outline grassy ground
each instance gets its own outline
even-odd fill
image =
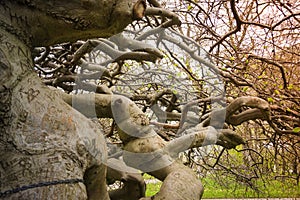
[[[242,184],[236,184],[236,182],[232,182],[228,181],[228,184],[224,185],[220,185],[215,182],[212,178],[205,178],[201,180],[205,189],[203,196],[203,198],[258,198],[286,198],[288,197],[293,198],[300,197],[300,186],[295,184],[296,183],[291,181],[285,180],[286,181],[280,180],[282,181],[276,180],[268,180],[268,185],[261,181],[256,181],[257,190],[252,190],[249,186]],[[146,196],[152,196],[158,192],[162,182],[152,183],[156,181],[148,181],[151,182],[147,184]],[[148,175],[143,175],[147,179],[155,179]]]
[[[147,174],[144,174],[144,179],[146,180],[147,186],[146,193],[146,197],[152,196],[156,194],[159,190],[161,186],[162,182]]]
[[[295,182],[291,181],[268,180],[267,184],[260,180],[256,182],[257,189],[253,189],[245,184],[230,183],[229,181],[228,185],[220,185],[216,183],[212,178],[206,178],[202,180],[205,190],[202,198],[275,198],[300,197],[300,186],[295,184]]]

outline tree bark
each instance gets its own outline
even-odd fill
[[[44,86],[34,72],[31,53],[31,48],[35,46],[45,46],[63,42],[67,42],[94,37],[107,37],[122,31],[136,16],[141,17],[143,11],[144,1],[137,1],[142,4],[136,12],[133,8],[137,2],[128,0],[114,1],[49,1],[35,0],[25,1],[21,0],[15,1],[5,1],[0,1],[0,136],[0,198],[13,199],[109,199],[106,187],[106,167],[103,163],[106,159],[106,145],[99,127],[90,120],[64,102],[57,93]]]
[[[118,133],[124,144],[123,159],[127,165],[148,173],[154,176],[164,182],[161,192],[153,197],[155,199],[173,199],[177,196],[175,199],[183,199],[196,200],[200,199],[203,193],[203,188],[200,181],[191,169],[178,162],[174,158],[170,157],[172,153],[165,150],[167,143],[149,126],[149,122],[146,116],[136,105],[136,104],[125,97],[117,95],[96,94],[70,95],[63,93],[63,98],[69,105],[76,101],[76,109],[88,116],[96,115],[98,117],[113,117],[118,127]],[[95,113],[88,112],[89,99],[94,102]],[[202,134],[202,138],[199,137],[199,143],[205,141],[206,134]],[[180,149],[183,151],[189,148],[189,144],[185,149]],[[187,182],[192,184],[186,185]],[[175,193],[172,195],[169,193]]]
[[[71,42],[80,39],[86,39],[100,37],[109,37],[120,32],[130,23],[137,18],[136,15],[140,16],[143,15],[145,8],[145,0],[117,0],[119,1],[89,0],[72,1],[66,0],[57,1],[29,0],[30,1],[20,0],[12,1],[4,0],[0,2],[2,15],[4,14],[5,18],[2,18],[2,25],[18,36],[18,38],[33,46],[46,46],[66,42]],[[134,10],[134,6],[141,5],[139,10]]]
[[[45,199],[50,197],[60,199],[68,199],[72,198],[85,199],[87,198],[86,190],[83,179],[86,170],[92,166],[101,169],[98,174],[99,178],[97,184],[101,191],[94,191],[102,195],[103,199],[108,199],[105,181],[105,168],[102,163],[105,158],[106,149],[104,140],[98,127],[85,117],[66,104],[57,94],[41,84],[40,80],[32,70],[32,63],[29,49],[17,39],[9,34],[1,31],[1,40],[2,44],[0,48],[1,62],[1,85],[0,98],[2,106],[0,116],[1,122],[0,131],[1,153],[1,166],[0,170],[1,180],[1,192],[37,184],[50,183],[54,185],[44,187],[36,187],[5,196],[8,199]],[[57,181],[65,181],[70,179],[70,183],[65,184],[53,184]],[[80,180],[72,184],[73,179]],[[95,192],[92,191],[87,195],[91,195]]]

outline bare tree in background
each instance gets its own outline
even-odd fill
[[[288,180],[288,183],[299,184],[300,171],[299,158],[300,149],[299,144],[299,108],[299,24],[300,6],[298,1],[183,1],[178,1],[169,7],[183,19],[189,19],[184,29],[179,30],[193,39],[209,52],[217,66],[222,69],[226,91],[226,97],[229,102],[241,96],[256,96],[268,102],[270,110],[270,119],[264,120],[260,114],[255,114],[255,119],[241,123],[246,118],[239,114],[232,118],[238,120],[234,122],[227,120],[231,127],[245,139],[246,144],[237,150],[244,156],[244,162],[240,163],[228,150],[218,148],[209,154],[201,149],[190,152],[189,155],[201,155],[203,160],[189,163],[194,166],[200,165],[202,175],[212,172],[216,179],[224,185],[229,185],[221,182],[228,177],[238,184],[243,184],[259,192],[264,192],[256,190],[254,182],[262,180],[268,185],[268,179]],[[255,110],[248,110],[247,116],[251,116]]]

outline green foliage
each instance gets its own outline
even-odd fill
[[[248,92],[246,91],[250,88],[246,86],[242,88],[243,93],[244,92]]]
[[[193,6],[191,5],[189,5],[187,9],[189,11],[193,9]]]
[[[267,98],[268,102],[273,103],[274,101],[275,100],[271,97],[269,97]]]
[[[295,127],[293,130],[293,132],[298,133],[300,132],[300,127]]]

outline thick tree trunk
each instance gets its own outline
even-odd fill
[[[60,42],[66,42],[95,37],[107,37],[119,32],[133,20],[142,16],[145,8],[144,1],[138,1],[144,9],[134,10],[135,1],[126,0],[116,1],[71,1],[67,0],[55,1],[32,0],[28,1],[19,0],[15,1],[2,0],[0,4],[0,134],[0,198],[13,199],[109,199],[106,187],[106,168],[103,163],[106,158],[106,149],[105,142],[99,127],[63,101],[58,94],[44,86],[34,72],[30,47],[51,45]]]
[[[4,197],[7,199],[46,199],[50,197],[54,199],[87,199],[86,189],[83,178],[85,171],[91,167],[100,169],[98,175],[97,183],[98,189],[91,191],[89,195],[91,195],[95,192],[102,195],[102,199],[107,199],[105,179],[105,167],[101,165],[105,157],[105,142],[98,127],[78,112],[73,109],[60,99],[58,95],[41,84],[40,80],[32,70],[32,64],[29,50],[26,46],[13,36],[1,30],[0,35],[2,45],[0,46],[1,68],[1,82],[0,99],[1,103],[0,122],[0,168],[0,184],[1,192],[7,191],[8,195]],[[88,176],[86,180],[86,185],[90,184]],[[20,191],[13,193],[14,189]],[[49,184],[49,186],[42,186]]]

